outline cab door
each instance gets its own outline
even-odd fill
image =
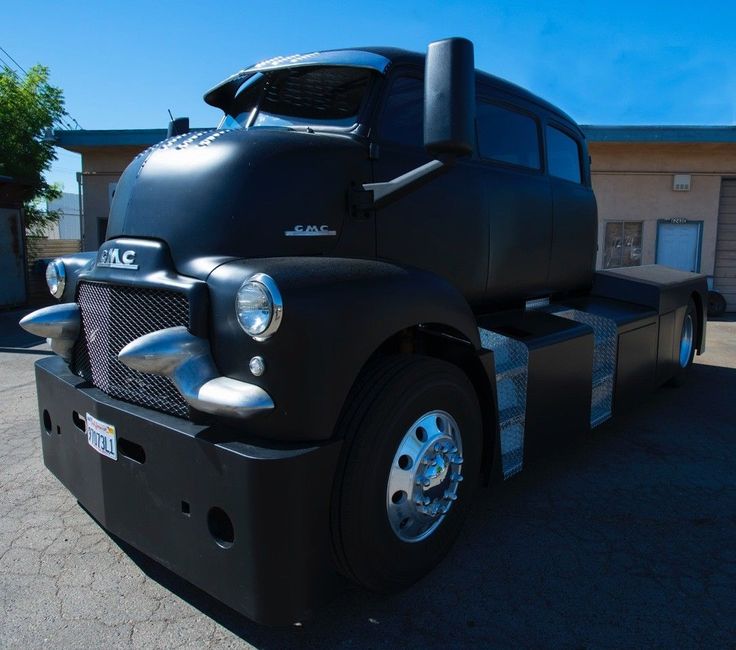
[[[552,200],[549,178],[544,174],[541,141],[541,125],[537,116],[514,98],[490,92],[479,94],[477,114],[478,155],[483,164],[483,180],[488,208],[490,259],[487,287],[488,300],[492,302],[516,301],[549,294],[548,276],[552,235]]]
[[[477,162],[469,158],[459,160],[453,167],[376,212],[377,256],[385,260],[434,272],[454,284],[471,304],[482,301],[485,293],[488,264],[488,223],[484,176]],[[423,75],[417,68],[396,69],[388,80],[377,123],[377,133],[374,140],[378,145],[378,155],[373,162],[375,182],[388,181],[430,161],[423,145]]]

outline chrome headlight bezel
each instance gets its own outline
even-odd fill
[[[54,258],[47,266],[45,275],[47,286],[52,296],[58,299],[60,299],[63,295],[66,283],[66,272],[64,262],[59,258]]]
[[[269,275],[262,273],[257,273],[242,283],[235,296],[235,305],[236,317],[241,328],[252,338],[257,341],[264,341],[269,338],[279,329],[283,316],[283,303],[280,292],[274,280]],[[250,328],[241,318],[241,292],[247,285],[253,285],[268,301],[270,314],[264,327]]]

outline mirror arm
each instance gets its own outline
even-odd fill
[[[455,157],[449,157],[444,160],[433,160],[389,181],[363,184],[363,189],[372,194],[372,209],[379,209],[423,185],[448,170],[455,163]]]

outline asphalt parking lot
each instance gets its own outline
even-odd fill
[[[0,647],[245,647],[268,648],[311,647],[578,647],[735,647],[736,631],[736,321],[709,323],[707,355],[699,358],[685,387],[661,389],[638,409],[602,426],[583,444],[537,463],[509,482],[482,492],[455,549],[432,575],[402,594],[385,598],[350,589],[302,627],[274,630],[254,625],[131,550],[112,541],[42,465],[32,363],[49,351],[7,328],[12,316],[0,316],[0,384]]]

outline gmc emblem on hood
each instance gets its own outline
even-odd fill
[[[115,268],[129,270],[138,270],[138,265],[134,263],[136,256],[136,251],[132,250],[126,250],[121,253],[119,248],[109,248],[101,251],[97,265],[99,267]]]
[[[328,225],[295,225],[293,229],[294,230],[284,231],[284,235],[288,237],[291,236],[303,237],[328,236],[336,236],[336,230],[330,230]]]

